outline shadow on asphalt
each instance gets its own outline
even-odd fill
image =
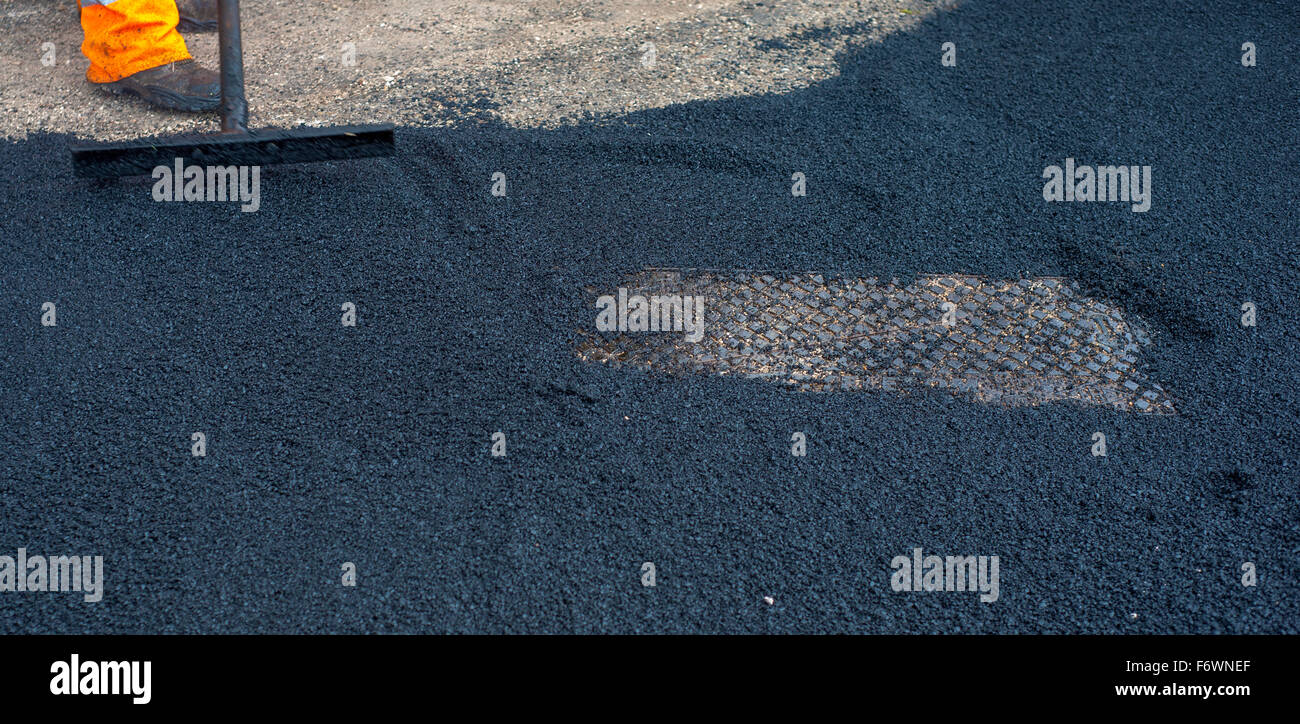
[[[1294,9],[1276,5],[1213,12],[1169,2],[1143,9],[1088,2],[1026,10],[1012,4],[974,2],[841,58],[842,75],[797,93],[680,105],[556,130],[518,130],[475,116],[450,129],[400,129],[398,159],[265,170],[257,214],[219,203],[153,203],[148,180],[94,184],[71,179],[60,135],[0,146],[0,160],[11,179],[1,221],[5,423],[0,429],[3,548],[105,555],[107,593],[98,605],[67,594],[5,594],[3,632],[619,631],[1295,633],[1297,510],[1294,492],[1296,331],[1283,317],[1296,295],[1294,186],[1280,160],[1294,156]],[[1069,403],[1005,410],[935,395],[802,394],[742,380],[667,377],[584,364],[574,357],[575,330],[593,324],[590,293],[645,267],[806,270],[907,280],[930,273],[1067,278],[1143,318],[1151,329],[1150,371],[1179,401],[1179,415],[1153,419]],[[1000,555],[1001,599],[984,605],[974,595],[893,593],[888,561],[917,547],[938,555]],[[1135,214],[1123,203],[1045,203],[1042,171],[1065,161],[1153,166],[1153,207]],[[1239,581],[1242,562],[1255,562],[1265,583],[1246,589]],[[1243,39],[1261,47],[1259,67],[1240,66]],[[58,327],[39,327],[40,304],[58,303]],[[360,585],[339,586],[342,562],[357,563]],[[190,456],[191,432],[206,431],[207,457]],[[958,66],[940,67],[940,45],[957,43]],[[657,563],[658,586],[640,586],[642,562]],[[1257,328],[1239,324],[1244,301],[1260,309]],[[789,455],[794,431],[807,433],[807,457]],[[358,305],[357,327],[339,325],[344,302]],[[506,433],[507,456],[489,455],[493,431]],[[807,175],[807,197],[790,196],[793,173]],[[1107,435],[1107,457],[1091,455],[1094,432]],[[506,174],[507,196],[490,195],[494,172]]]

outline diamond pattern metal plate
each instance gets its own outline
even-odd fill
[[[1174,402],[1160,386],[1144,378],[1139,363],[1142,348],[1150,343],[1137,320],[1104,302],[1082,295],[1075,284],[1059,278],[992,280],[974,276],[926,275],[911,283],[813,273],[726,272],[649,269],[623,281],[629,295],[703,295],[705,306],[703,337],[690,343],[682,332],[583,332],[576,353],[582,360],[678,373],[705,373],[771,380],[805,391],[875,390],[905,393],[915,388],[939,388],[983,402],[1022,406],[1071,399],[1141,413],[1174,413]]]

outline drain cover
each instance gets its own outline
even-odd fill
[[[875,279],[807,273],[710,272],[653,268],[626,279],[621,290],[609,290],[604,301],[656,297],[655,315],[666,314],[662,328],[682,330],[665,322],[678,307],[669,301],[678,295],[704,298],[703,334],[668,331],[583,332],[576,354],[583,360],[670,372],[732,375],[776,381],[805,391],[874,390],[906,392],[919,387],[940,388],[984,402],[1025,406],[1067,399],[1145,413],[1173,413],[1173,402],[1160,386],[1148,381],[1139,370],[1138,357],[1149,341],[1137,321],[1102,301],[1084,296],[1071,281],[1049,277],[1006,281],[970,276],[926,275],[907,285]],[[625,313],[627,304],[620,300],[611,314]]]

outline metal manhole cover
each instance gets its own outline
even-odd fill
[[[597,299],[606,331],[584,331],[576,352],[582,360],[670,372],[733,375],[777,381],[805,391],[943,389],[984,402],[1025,406],[1067,399],[1145,413],[1173,413],[1173,402],[1159,385],[1147,380],[1139,369],[1139,356],[1149,340],[1137,320],[1102,301],[1082,295],[1071,281],[1050,277],[1007,281],[955,275],[926,275],[907,285],[865,278],[806,273],[721,272],[653,269],[636,274]],[[691,334],[692,306],[688,297],[703,298],[702,331]]]

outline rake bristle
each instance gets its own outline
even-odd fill
[[[117,143],[75,143],[70,146],[74,173],[78,177],[101,178],[151,174],[156,167],[171,164],[179,157],[196,164],[212,166],[254,166],[340,160],[390,156],[395,153],[394,128],[392,124],[322,128],[305,128],[292,130],[263,129],[246,133],[197,135]]]

